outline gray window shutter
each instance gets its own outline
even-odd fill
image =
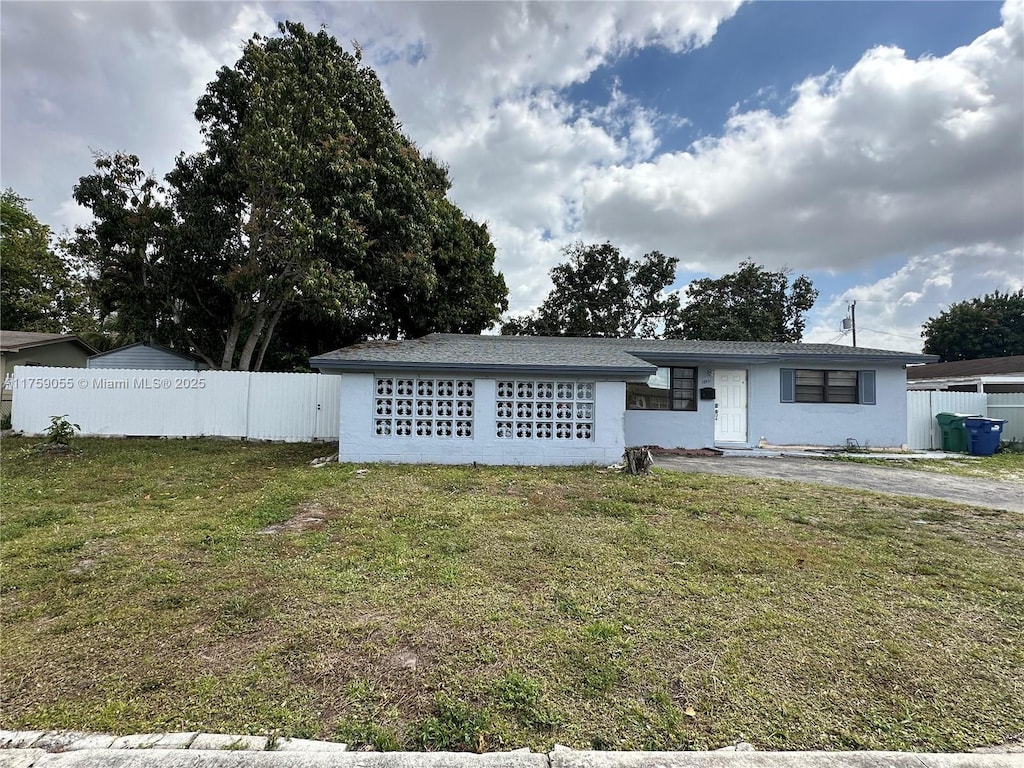
[[[795,369],[786,369],[780,369],[780,402],[787,403],[795,402]]]
[[[858,371],[858,386],[859,400],[860,404],[871,405],[876,405],[876,380],[875,371],[871,370]]]

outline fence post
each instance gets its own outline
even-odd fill
[[[245,419],[245,439],[250,439],[252,430],[251,429],[252,420],[251,405],[251,372],[246,372],[245,381],[246,400]]]
[[[929,450],[933,450],[936,448],[935,431],[936,422],[935,417],[936,416],[934,402],[934,391],[929,389],[929,406],[928,411],[930,416],[929,427],[929,433],[930,437],[929,442]]]

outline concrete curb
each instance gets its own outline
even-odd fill
[[[5,768],[285,768],[410,768],[549,768],[547,755],[527,752],[487,753],[479,755],[470,753],[326,752],[299,752],[199,750],[125,749],[91,749],[52,753],[36,749],[13,749],[0,752],[0,767]]]
[[[284,739],[268,743],[267,737],[189,732],[120,736],[67,731],[0,731],[0,768],[249,768],[448,768],[808,768],[822,766],[833,768],[1024,768],[1024,752],[948,753],[872,752],[757,752],[746,743],[709,752],[628,752],[577,750],[558,745],[549,753],[534,753],[527,749],[482,754],[439,752],[350,752],[342,743],[297,739]]]
[[[249,752],[257,751],[278,752],[325,752],[336,753],[346,751],[348,745],[338,742],[285,738],[272,742],[265,736],[214,734],[195,732],[181,732],[138,734],[116,737],[112,735],[71,731],[12,731],[0,730],[0,749],[33,749],[51,753],[61,753],[98,750],[175,750]]]
[[[63,752],[51,752],[30,748],[0,750],[0,768],[473,768],[882,768],[1023,768],[1024,754],[942,754],[875,752],[599,752],[556,749],[548,754],[525,751],[480,754],[464,753],[293,752],[157,749],[87,749]]]

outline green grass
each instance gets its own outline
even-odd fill
[[[916,470],[993,480],[1005,481],[1024,482],[1024,453],[1020,452],[1002,451],[991,456],[983,457],[969,456],[965,454],[955,455],[940,459],[921,459],[917,458],[895,459],[880,459],[859,457],[854,453],[842,454],[826,459],[832,461],[842,461]]]
[[[1009,740],[1024,723],[1024,515],[784,482],[662,472],[638,479],[595,470],[370,465],[362,475],[354,465],[307,466],[325,446],[248,444],[221,441],[75,440],[76,454],[34,453],[25,439],[5,439],[2,446],[0,727],[69,728],[119,733],[194,730],[338,739],[385,749],[546,749],[556,742],[580,748],[659,749],[715,748],[742,738],[764,749],[866,749],[961,750]]]

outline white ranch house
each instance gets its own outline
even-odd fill
[[[904,446],[907,441],[906,364],[934,361],[932,356],[893,351],[812,344],[434,334],[415,340],[367,342],[311,358],[311,366],[323,373],[341,375],[339,460],[421,463],[550,464],[610,463],[619,460],[626,445],[656,445],[668,448],[755,447],[762,438],[772,445],[844,445],[849,438],[874,448]]]

